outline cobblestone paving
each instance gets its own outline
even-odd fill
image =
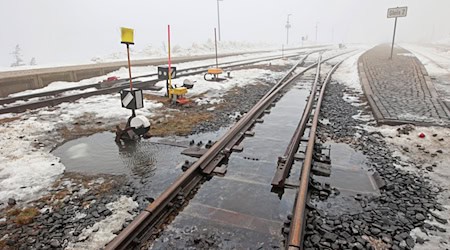
[[[386,45],[380,45],[368,51],[361,56],[359,60],[359,72],[364,91],[379,124],[389,124],[393,125],[409,123],[420,125],[437,125],[450,126],[450,112],[443,102],[439,99],[435,89],[426,70],[419,60],[408,51],[401,48],[394,48],[394,53],[393,60],[389,60],[390,50],[390,46]]]

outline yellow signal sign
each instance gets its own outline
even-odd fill
[[[134,44],[134,30],[130,28],[127,28],[121,27],[121,43],[128,44]]]

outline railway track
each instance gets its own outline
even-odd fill
[[[449,73],[450,73],[450,69],[449,68],[445,66],[433,59],[429,56],[428,56],[423,53],[417,51],[413,49],[408,49],[415,54],[419,55],[419,56],[423,57],[429,61],[434,64],[441,69],[447,71]],[[440,55],[433,53],[432,53],[433,55],[446,59],[448,61],[450,61],[450,58]]]
[[[127,86],[127,82],[130,78],[126,78],[109,87],[101,88],[101,83],[92,84],[70,88],[63,89],[15,97],[0,99],[0,105],[6,106],[0,110],[0,114],[9,113],[19,113],[34,109],[50,106],[54,106],[64,102],[71,102],[82,98],[86,98],[91,96],[98,95],[116,93]],[[262,62],[280,59],[283,56],[266,56],[252,59],[246,59],[230,62],[220,64],[223,69],[231,69]],[[160,80],[156,79],[148,81],[139,81],[140,78],[149,77],[156,77],[158,73],[154,73],[133,77],[132,80],[135,80],[134,85],[137,88],[156,90],[161,89],[154,86]],[[207,68],[214,65],[211,64],[178,70],[177,76],[180,77],[194,75],[204,73]],[[90,88],[97,88],[97,90],[75,94],[63,95],[65,92],[77,90],[84,90]],[[23,103],[16,105],[7,105],[20,101],[25,101],[33,98],[40,98],[40,100]],[[300,53],[292,53],[285,56],[290,58],[300,56]],[[323,51],[323,49],[319,49],[309,53]]]
[[[315,136],[320,108],[326,86],[330,80],[332,73],[336,70],[340,63],[335,64],[321,85],[320,82],[320,65],[327,61],[340,56],[344,56],[354,51],[347,51],[312,64],[300,71],[296,71],[298,67],[303,65],[306,57],[302,58],[279,82],[266,93],[256,105],[237,122],[195,162],[187,168],[185,172],[181,175],[158,197],[133,220],[116,238],[107,245],[105,249],[139,249],[154,234],[158,233],[158,227],[165,223],[168,217],[180,209],[192,197],[203,181],[210,178],[216,168],[222,167],[228,163],[232,152],[239,152],[243,150],[239,145],[246,136],[253,136],[251,130],[254,126],[273,104],[284,95],[293,82],[310,70],[317,67],[315,80],[312,86],[311,94],[303,115],[305,119],[301,119],[299,127],[306,126],[310,123],[308,144],[304,159],[299,188],[293,211],[293,215],[290,232],[286,246],[290,249],[301,249],[303,220],[312,156],[315,140]],[[289,146],[289,152],[296,152],[298,148],[297,139],[293,138]],[[283,183],[289,171],[284,170],[281,174],[277,172],[279,183]],[[297,132],[298,128],[293,135],[303,134],[301,129]]]

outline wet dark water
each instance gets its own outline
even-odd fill
[[[330,142],[325,144],[331,146],[331,164],[332,168],[330,177],[313,177],[317,180],[323,183],[328,183],[339,190],[340,194],[337,196],[331,196],[326,200],[313,202],[317,207],[326,211],[332,215],[350,214],[362,212],[363,209],[358,201],[354,199],[357,194],[371,196],[378,195],[379,191],[366,164],[367,158],[360,152],[356,151],[346,144]]]
[[[283,246],[283,236],[281,232],[283,222],[292,211],[296,190],[292,189],[286,190],[281,199],[277,193],[271,192],[271,181],[275,173],[277,160],[284,152],[301,117],[308,91],[304,89],[294,88],[278,101],[275,107],[271,108],[271,113],[264,116],[264,122],[256,125],[253,129],[255,136],[245,138],[240,144],[245,149],[240,153],[233,153],[229,159],[227,172],[224,177],[215,177],[202,185],[198,192],[185,208],[175,219],[169,227],[154,243],[152,249],[177,249],[188,248],[190,240],[197,234],[204,238],[209,234],[213,233],[216,237],[214,242],[220,244],[215,246],[220,249],[254,249],[260,247],[264,249]],[[195,227],[194,234],[185,228]],[[298,179],[298,175],[292,178]]]
[[[204,144],[208,140],[214,140],[227,130],[225,128],[214,133],[208,133],[196,135],[188,137],[174,137],[143,139],[134,143],[123,145],[116,144],[114,140],[116,134],[109,132],[98,133],[87,137],[79,138],[65,143],[52,151],[55,156],[60,157],[61,161],[65,166],[67,171],[88,174],[100,174],[123,175],[132,182],[139,188],[139,192],[143,193],[147,196],[155,197],[167,188],[182,172],[179,165],[186,160],[192,161],[196,159],[181,154],[185,147],[189,145],[189,141],[193,139],[197,142],[202,140]]]

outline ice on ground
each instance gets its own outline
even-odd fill
[[[131,197],[121,196],[117,201],[107,204],[106,207],[107,209],[111,210],[112,214],[104,219],[96,223],[91,227],[83,229],[82,233],[78,236],[78,242],[70,242],[66,249],[75,250],[97,249],[101,249],[108,243],[117,235],[113,233],[122,230],[124,222],[132,220],[134,216],[132,210],[138,207],[137,202],[133,201]]]
[[[397,126],[386,126],[376,127],[365,127],[370,131],[380,131],[385,137],[385,139],[397,156],[399,156],[402,160],[401,168],[419,175],[425,176],[431,178],[432,183],[442,187],[442,191],[439,195],[438,202],[443,205],[444,211],[432,211],[440,217],[447,220],[448,224],[441,224],[434,220],[432,216],[428,216],[428,223],[444,228],[447,232],[431,231],[426,234],[422,232],[418,227],[411,232],[412,237],[420,237],[427,240],[423,245],[416,244],[415,249],[445,249],[450,247],[450,208],[450,129],[439,127],[416,127],[412,126],[413,130],[408,135],[400,133],[397,130],[411,125]],[[419,133],[425,133],[424,139],[419,137]],[[415,168],[416,165],[421,168]],[[432,171],[427,170],[432,168]]]

